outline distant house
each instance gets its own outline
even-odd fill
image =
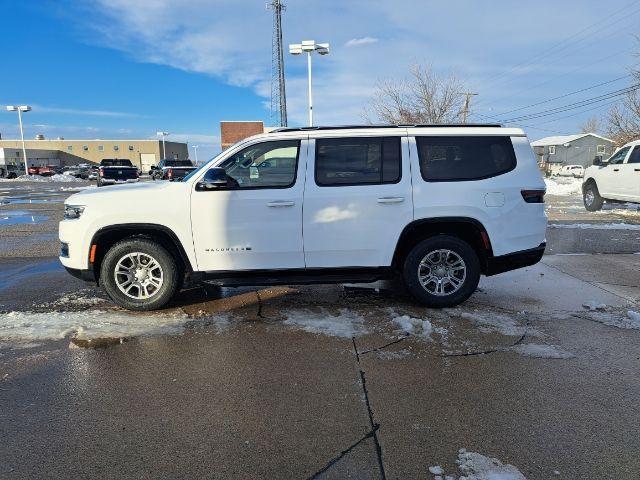
[[[605,159],[612,155],[615,149],[613,140],[607,138],[593,133],[580,134],[563,136],[553,136],[540,139],[531,143],[538,158],[538,163],[546,170],[552,173],[559,169],[564,165],[581,165],[585,167],[593,164],[595,158]]]

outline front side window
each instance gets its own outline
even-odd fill
[[[378,184],[397,183],[401,177],[401,150],[399,137],[355,137],[353,138],[318,139],[314,142],[316,146],[315,173],[317,185],[323,186],[369,185]]]
[[[611,157],[610,158],[607,163],[612,165],[624,163],[623,162],[626,156],[630,149],[630,147],[626,147],[621,149],[617,152]]]
[[[295,182],[300,142],[296,140],[282,140],[265,142],[249,146],[225,160],[217,166],[225,169],[227,175],[230,179],[229,185],[233,188],[284,188],[292,186]]]
[[[467,136],[463,137],[445,136],[425,136],[416,138],[420,167],[422,176],[425,181],[464,181],[485,179],[506,173],[516,168],[516,158],[511,139],[505,136]]]
[[[632,163],[636,164],[640,163],[640,146],[636,146],[631,154],[629,158],[628,163]]]

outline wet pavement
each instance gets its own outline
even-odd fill
[[[640,322],[632,314],[640,311],[640,255],[634,255],[640,231],[552,227],[548,235],[550,253],[539,265],[482,280],[478,291],[467,303],[455,309],[431,310],[418,306],[393,282],[364,285],[227,289],[196,287],[183,292],[167,310],[145,314],[126,312],[113,306],[99,289],[68,276],[51,254],[23,255],[0,247],[0,355],[0,478],[342,478],[435,479],[428,467],[440,466],[449,474],[461,475],[456,461],[462,448],[511,464],[528,479],[575,478],[637,479],[640,471],[640,381]],[[10,237],[28,246],[27,239],[55,232],[30,225],[2,227],[1,243]],[[30,247],[46,253],[57,240],[40,237]],[[552,218],[554,222],[583,224],[596,218]],[[615,254],[603,253],[608,245],[619,245]],[[606,224],[622,221],[605,217]]]

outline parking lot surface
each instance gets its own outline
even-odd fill
[[[0,478],[157,478],[176,477],[235,478],[434,478],[438,475],[515,479],[584,478],[637,479],[640,466],[639,370],[640,366],[640,216],[629,204],[594,214],[580,212],[577,194],[549,195],[548,253],[539,265],[482,280],[478,292],[456,309],[430,310],[416,305],[394,282],[365,285],[226,289],[197,287],[184,291],[167,310],[145,314],[127,312],[113,306],[99,289],[69,277],[56,260],[56,223],[61,217],[63,197],[89,184],[37,184],[4,182],[0,184],[1,218],[9,218],[0,230],[0,338]],[[34,203],[6,202],[6,198],[21,200],[51,200]],[[14,222],[13,218],[31,216],[34,221]]]

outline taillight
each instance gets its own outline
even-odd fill
[[[167,173],[167,177],[170,179],[174,178],[173,177],[173,171],[170,167],[170,169],[168,169]]]
[[[526,203],[544,203],[544,199],[545,191],[544,189],[539,189],[537,190],[522,190],[521,193],[523,198]]]
[[[104,177],[104,171],[101,169],[99,169],[99,175],[100,177]]]

